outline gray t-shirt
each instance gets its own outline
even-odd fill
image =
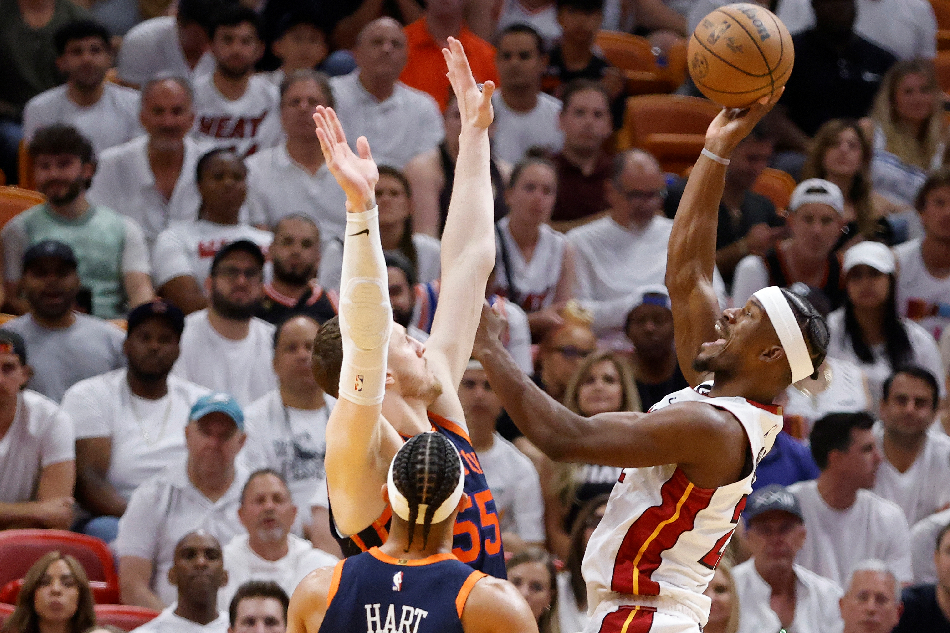
[[[3,328],[17,333],[24,339],[28,363],[35,371],[28,387],[59,403],[66,390],[78,381],[125,366],[125,358],[122,352],[124,334],[119,328],[105,321],[77,312],[75,322],[70,327],[56,330],[46,328],[38,324],[29,313],[4,324]]]

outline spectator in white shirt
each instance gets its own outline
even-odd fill
[[[373,156],[377,164],[403,169],[410,160],[424,153],[436,153],[444,135],[443,121],[436,101],[431,96],[397,81],[407,62],[407,49],[406,36],[401,25],[392,18],[380,18],[366,25],[358,36],[354,54],[359,69],[347,75],[330,79],[337,106],[336,110],[346,136],[354,147],[358,136],[365,136],[373,149]]]
[[[751,559],[735,567],[732,571],[736,584],[740,608],[739,633],[757,633],[761,631],[792,630],[798,633],[834,633],[842,630],[838,601],[842,594],[840,587],[834,582],[822,577],[795,563],[795,557],[805,541],[806,531],[802,510],[795,496],[781,485],[773,484],[756,491],[749,497],[743,513],[746,528],[744,541],[751,554]]]
[[[223,246],[214,257],[206,284],[210,297],[210,307],[188,315],[181,343],[182,352],[173,369],[174,374],[213,390],[230,393],[244,406],[278,387],[272,366],[274,326],[253,316],[262,295],[264,255],[258,245],[248,240],[239,240]]]
[[[72,386],[63,397],[62,408],[73,420],[76,428],[77,474],[77,498],[91,516],[81,531],[110,543],[115,539],[119,521],[132,494],[137,487],[162,471],[167,464],[185,458],[184,428],[191,406],[209,390],[176,377],[167,376],[180,353],[179,343],[184,326],[184,315],[176,306],[160,300],[141,305],[129,313],[123,351],[129,366],[81,381]]]
[[[910,526],[928,516],[950,506],[950,439],[943,432],[931,433],[939,400],[938,384],[934,376],[923,367],[908,365],[899,369],[885,381],[880,409],[881,425],[875,429],[883,459],[877,473],[873,492],[901,507]]]
[[[24,389],[32,371],[27,362],[26,349],[23,339],[14,332],[0,329],[0,478],[3,482],[0,492],[0,529],[32,527],[68,529],[73,519],[73,492],[76,474],[74,456],[72,421],[52,401],[37,393]]]
[[[174,221],[193,221],[201,202],[194,174],[200,151],[189,133],[194,123],[192,91],[188,81],[179,77],[161,75],[145,83],[142,93],[139,117],[146,134],[104,152],[100,157],[88,196],[92,202],[109,207],[139,222],[150,250],[158,234]]]
[[[560,100],[541,91],[542,80],[548,61],[541,35],[533,28],[522,22],[507,26],[497,37],[496,65],[501,83],[492,99],[495,115],[492,148],[493,155],[511,164],[517,163],[524,159],[526,151],[536,146],[551,153],[559,151],[563,144],[563,133],[558,125],[561,108]]]
[[[253,9],[234,3],[217,12],[211,31],[211,52],[215,60],[215,69],[213,73],[196,79],[194,83],[194,98],[196,118],[195,137],[202,149],[230,148],[243,157],[276,145],[280,137],[280,126],[278,117],[279,97],[277,88],[264,77],[255,74],[255,65],[263,55],[264,45],[260,35],[259,18]]]
[[[250,240],[262,249],[268,248],[273,238],[271,233],[240,222],[241,210],[247,196],[247,169],[239,156],[229,149],[215,149],[205,154],[198,160],[195,168],[197,184],[201,199],[196,218],[188,222],[178,222],[171,225],[159,235],[155,242],[154,255],[155,266],[154,279],[160,294],[189,314],[208,305],[206,284],[211,263],[216,254],[225,244],[239,240]]]
[[[244,417],[239,404],[229,394],[213,393],[199,399],[192,408],[185,431],[187,454],[185,460],[173,463],[135,491],[120,522],[115,547],[119,560],[119,575],[122,603],[159,610],[175,602],[174,574],[169,572],[178,557],[180,539],[194,530],[204,530],[217,540],[229,541],[243,530],[237,515],[241,492],[248,473],[234,462],[246,439],[243,429]],[[217,589],[227,583],[225,576],[215,585],[211,600],[213,608],[217,602]]]
[[[909,527],[900,507],[871,492],[881,458],[872,429],[875,419],[865,412],[828,414],[816,421],[809,436],[812,454],[821,472],[816,480],[799,482],[789,487],[800,503],[807,531],[805,542],[797,558],[800,565],[840,584],[847,581],[849,575],[859,562],[871,558],[884,560],[901,582],[910,582],[911,566]]]
[[[57,66],[66,79],[66,83],[41,93],[30,100],[24,108],[24,138],[28,143],[37,129],[54,124],[72,125],[91,141],[96,155],[109,148],[131,140],[141,132],[138,120],[139,96],[134,90],[106,81],[106,74],[113,62],[113,53],[109,31],[105,27],[95,21],[84,20],[67,23],[56,32]]]
[[[226,583],[228,575],[224,568],[222,550],[218,539],[202,529],[185,534],[174,547],[174,561],[168,571],[168,580],[177,590],[177,599],[156,618],[135,629],[135,633],[225,633],[228,629],[228,615],[217,608],[217,596],[220,588]]]
[[[274,581],[248,581],[240,586],[229,604],[229,633],[285,633],[287,620],[287,612],[289,604],[289,595]]]
[[[170,73],[177,76],[193,78],[213,71],[214,61],[208,51],[210,40],[210,31],[215,13],[224,4],[224,0],[177,0],[175,17],[163,16],[143,21],[128,32],[123,39],[117,62],[118,77],[124,84],[138,88],[160,73]]]
[[[286,140],[274,147],[261,150],[247,159],[248,175],[248,198],[258,217],[254,219],[272,228],[282,219],[291,215],[303,215],[311,218],[318,224],[324,244],[334,239],[342,240],[345,223],[344,212],[345,196],[342,189],[325,166],[324,157],[315,134],[312,116],[316,105],[334,107],[333,94],[326,76],[311,70],[297,70],[286,77],[280,87],[280,120]]]
[[[219,605],[229,604],[241,585],[248,581],[274,581],[289,595],[306,575],[315,569],[333,564],[339,559],[321,550],[314,549],[310,542],[291,533],[298,509],[283,478],[273,470],[263,469],[251,474],[243,490],[238,515],[247,533],[236,536],[224,547],[225,567],[228,573],[228,583],[219,595]]]
[[[846,592],[839,602],[844,628],[842,633],[890,633],[899,621],[902,608],[900,583],[885,563],[879,560],[869,560],[861,563],[853,570]]]
[[[338,547],[329,530],[328,514],[310,516],[308,509],[315,489],[326,486],[324,463],[326,448],[325,430],[334,399],[324,394],[315,381],[310,367],[313,344],[320,327],[310,316],[298,315],[289,318],[277,326],[274,336],[273,368],[280,386],[248,406],[246,412],[246,430],[250,441],[242,456],[250,470],[271,469],[280,474],[291,492],[293,504],[299,509],[294,524],[296,534],[306,533],[326,551],[336,552]]]
[[[529,459],[495,430],[497,420],[502,411],[501,404],[491,387],[480,362],[472,360],[463,374],[458,391],[472,443],[495,500],[496,510],[501,518],[501,526],[506,552],[517,553],[531,546],[543,547],[545,539],[544,518],[544,505],[538,473]]]

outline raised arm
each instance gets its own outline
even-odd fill
[[[537,448],[555,461],[623,467],[645,467],[668,464],[679,464],[692,482],[698,486],[712,488],[737,481],[742,461],[723,460],[722,455],[741,455],[748,441],[741,425],[732,415],[701,403],[674,404],[652,413],[608,413],[585,417],[575,414],[548,395],[518,368],[499,340],[502,322],[495,312],[486,305],[473,352],[483,366],[493,390],[516,425]]]
[[[326,431],[326,473],[331,504],[338,529],[347,535],[359,532],[380,516],[385,506],[378,492],[385,483],[389,463],[401,443],[399,436],[380,413],[387,379],[387,352],[392,321],[387,276],[380,239],[374,191],[378,173],[365,136],[357,140],[358,157],[348,146],[340,123],[332,109],[318,107],[314,117],[317,133],[328,168],[346,194],[347,222],[344,240],[339,317],[343,354],[338,401],[329,419]]]
[[[448,66],[448,75],[459,104],[462,124],[454,184],[441,246],[441,294],[430,337],[426,344],[426,358],[432,369],[444,384],[444,394],[433,409],[456,419],[461,419],[461,408],[455,394],[470,356],[488,278],[495,262],[494,210],[489,166],[490,154],[488,131],[493,116],[490,98],[495,86],[490,80],[481,88],[476,84],[461,44],[453,38],[449,38],[449,49],[442,49]]]
[[[722,196],[727,162],[733,150],[778,100],[781,92],[770,100],[757,103],[747,110],[722,110],[707,129],[704,152],[691,172],[675,216],[669,243],[666,273],[666,285],[670,293],[674,323],[675,342],[680,368],[691,385],[699,384],[705,377],[693,369],[692,364],[701,344],[717,338],[714,326],[721,313],[713,286],[713,277],[716,260],[716,240],[719,204]]]

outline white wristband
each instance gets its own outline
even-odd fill
[[[727,166],[732,162],[728,159],[720,157],[704,147],[701,152],[701,155],[706,157],[723,166]]]

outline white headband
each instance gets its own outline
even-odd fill
[[[775,286],[770,286],[755,292],[752,296],[761,303],[773,326],[778,336],[791,370],[793,384],[811,375],[815,370],[803,335],[793,312],[780,288]]]
[[[460,463],[459,474],[459,480],[456,487],[446,500],[435,510],[431,523],[436,524],[445,520],[457,507],[463,493],[465,468],[457,449],[450,443]],[[395,456],[389,467],[387,485],[391,509],[395,515],[408,522],[410,514],[408,500],[396,487],[393,477],[393,467],[396,460]],[[424,524],[429,504],[419,504],[416,524]]]

